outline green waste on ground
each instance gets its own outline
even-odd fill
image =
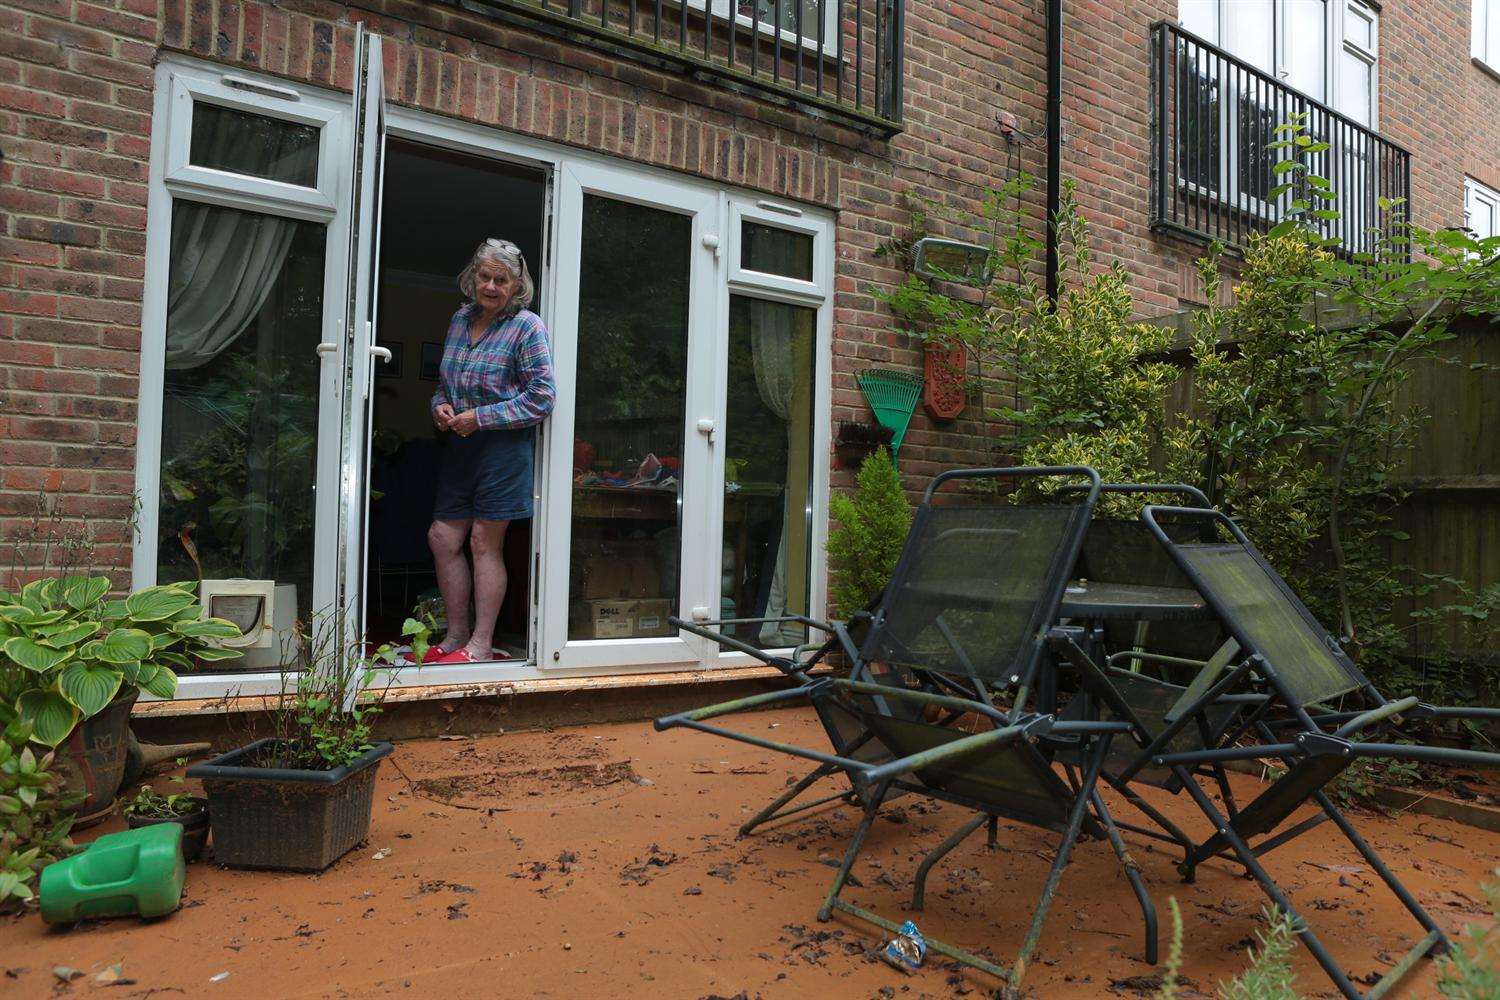
[[[183,827],[176,823],[166,823],[100,836],[83,852],[43,868],[39,884],[39,899],[42,916],[48,923],[70,923],[84,918],[123,916],[159,917],[178,909],[185,880],[185,863],[181,846]]]

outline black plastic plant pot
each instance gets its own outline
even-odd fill
[[[199,859],[207,842],[209,831],[209,815],[208,803],[205,798],[193,796],[192,801],[198,803],[199,808],[184,815],[172,817],[152,817],[130,813],[126,814],[127,826],[132,829],[166,823],[176,823],[184,827],[182,848],[185,861],[190,863]]]
[[[268,737],[188,769],[187,776],[201,779],[209,801],[215,862],[229,867],[320,872],[368,837],[378,761],[394,750],[392,743],[379,742],[351,764],[328,770],[281,769],[253,765],[282,742]]]

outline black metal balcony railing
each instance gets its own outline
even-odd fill
[[[904,0],[442,0],[449,4],[673,71],[886,137],[901,130]]]
[[[1335,196],[1331,203],[1310,197],[1312,208],[1340,213],[1338,218],[1307,217],[1326,237],[1339,238],[1346,253],[1407,254],[1399,225],[1409,211],[1410,173],[1408,151],[1355,121],[1170,22],[1156,22],[1151,35],[1153,149],[1151,219],[1153,228],[1242,248],[1254,233],[1267,231],[1283,219],[1295,198],[1308,196],[1304,189],[1273,193],[1278,186],[1297,178],[1276,163],[1293,158],[1292,150],[1271,145],[1287,137],[1276,129],[1297,115],[1305,116],[1306,135],[1328,147],[1307,157],[1309,172],[1329,179]]]

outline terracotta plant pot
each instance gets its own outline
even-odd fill
[[[208,802],[204,797],[192,796],[191,800],[199,805],[197,809],[185,815],[174,817],[149,817],[130,813],[126,814],[127,826],[132,829],[168,823],[177,823],[183,827],[182,848],[185,862],[195,862],[201,855],[207,841],[209,830],[209,819]]]
[[[139,693],[135,688],[122,692],[99,713],[79,723],[72,732],[57,748],[55,761],[68,789],[85,792],[86,798],[78,808],[75,828],[86,827],[102,820],[109,812],[123,781],[130,734],[129,725],[130,713]]]

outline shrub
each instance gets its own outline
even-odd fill
[[[864,461],[857,475],[854,496],[833,496],[830,507],[836,525],[830,532],[827,547],[834,576],[831,595],[837,614],[847,616],[862,608],[881,593],[889,581],[912,520],[912,509],[903,492],[899,475],[887,450],[880,447]]]
[[[73,820],[73,811],[84,796],[65,792],[61,778],[51,770],[53,755],[50,751],[38,757],[30,745],[32,731],[8,709],[0,705],[0,912],[33,900],[35,879],[43,867],[71,853],[74,847],[68,836]]]

